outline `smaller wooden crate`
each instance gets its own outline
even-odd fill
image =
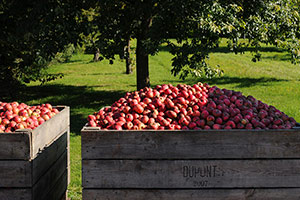
[[[69,128],[70,124],[69,117],[69,107],[65,106],[57,106],[56,108],[60,111],[59,113],[35,129],[34,130],[28,129],[17,130],[16,132],[0,134],[0,200],[58,200],[63,198],[66,194],[69,181]]]
[[[81,132],[82,136],[82,176],[83,200],[108,199],[120,200],[167,199],[178,199],[182,200],[189,199],[195,200],[204,199],[228,199],[232,200],[249,199],[271,200],[278,199],[300,199],[300,129],[282,130],[235,130],[167,131],[113,131],[103,131],[98,128],[84,127]]]

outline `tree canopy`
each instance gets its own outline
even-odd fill
[[[62,50],[64,46],[75,40],[78,36],[78,30],[76,26],[76,17],[81,11],[82,6],[79,1],[61,0],[54,1],[48,0],[38,1],[24,0],[20,1],[16,0],[2,0],[0,4],[0,22],[1,26],[0,39],[0,83],[1,87],[11,87],[17,84],[40,80],[42,82],[56,78],[62,74],[48,74],[45,69],[47,68],[49,62],[57,52]]]
[[[149,75],[148,56],[155,54],[158,50],[160,45],[164,43],[170,48],[173,55],[172,64],[172,74],[185,78],[189,73],[198,76],[213,77],[222,73],[220,68],[208,65],[209,53],[218,47],[220,41],[223,37],[229,39],[228,48],[236,53],[242,52],[248,47],[252,47],[254,54],[253,61],[260,60],[261,56],[259,51],[261,44],[269,44],[287,49],[291,55],[291,62],[297,63],[300,55],[299,46],[299,0],[285,0],[271,1],[265,0],[239,1],[217,0],[211,1],[207,0],[203,1],[191,0],[182,1],[176,0],[139,0],[135,1],[125,0],[104,0],[102,1],[96,1],[92,10],[96,13],[90,21],[93,25],[93,31],[99,30],[98,40],[95,44],[102,48],[101,53],[106,58],[113,59],[115,54],[122,54],[122,51],[128,37],[137,39],[136,59],[137,73],[137,85],[138,89],[149,86]]]

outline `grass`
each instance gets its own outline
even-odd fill
[[[49,72],[54,73],[61,72],[65,74],[64,78],[53,81],[41,86],[37,83],[30,84],[14,99],[29,104],[37,104],[48,102],[54,105],[68,105],[71,109],[71,183],[69,186],[69,197],[74,200],[81,200],[81,162],[80,131],[86,122],[87,115],[90,114],[104,106],[109,105],[122,96],[128,91],[134,91],[136,88],[136,76],[135,72],[130,75],[125,75],[125,63],[117,59],[112,66],[105,61],[95,63],[91,61],[93,56],[80,54],[74,55],[69,63],[54,65],[50,67]],[[264,102],[273,105],[287,114],[293,117],[300,122],[300,66],[289,64],[287,52],[271,47],[266,47],[262,48],[263,54],[262,61],[255,63],[251,61],[252,56],[250,52],[236,55],[228,52],[222,46],[212,54],[209,63],[214,66],[219,64],[225,72],[225,77],[208,80],[193,77],[189,77],[184,81],[172,76],[170,73],[172,56],[163,48],[157,55],[150,57],[150,79],[152,85],[167,83],[177,84],[182,83],[194,84],[200,81],[223,88],[231,89],[243,92],[244,95],[251,95]]]

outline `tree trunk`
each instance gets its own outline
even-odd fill
[[[136,57],[136,61],[137,81],[137,89],[139,90],[146,87],[150,87],[149,68],[149,54],[146,49],[146,45],[145,43],[149,37],[148,33],[149,33],[150,28],[152,25],[152,14],[151,9],[147,10],[147,11],[142,13],[141,17],[141,21],[140,30],[137,34],[136,40],[137,38]],[[150,7],[152,5],[153,1],[148,0],[150,1],[141,1],[142,6]]]
[[[145,51],[145,49],[142,44],[143,41],[141,37],[138,37],[137,40],[136,57],[136,61],[137,79],[137,90],[139,90],[145,87],[150,87],[149,70],[149,56]]]
[[[127,45],[124,50],[125,57],[126,63],[126,74],[132,74],[132,63],[130,48],[130,39],[129,37]]]
[[[95,62],[99,61],[100,53],[100,52],[99,48],[97,48],[94,54],[93,62],[94,61]]]

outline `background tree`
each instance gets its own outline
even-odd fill
[[[61,76],[61,74],[48,74],[46,71],[48,64],[58,51],[62,51],[67,44],[76,41],[78,34],[76,19],[77,14],[81,12],[81,1],[59,0],[49,1],[51,0],[36,1],[24,0],[20,1],[16,0],[2,0],[0,3],[0,22],[1,26],[0,37],[0,84],[2,89],[15,86],[32,81],[39,81],[43,82],[51,80]]]
[[[100,32],[99,39],[96,45],[98,45],[103,56],[111,60],[114,59],[115,54],[119,54],[121,58],[124,54],[124,46],[129,50],[128,43],[130,37],[137,40],[136,49],[137,82],[137,87],[140,88],[150,85],[149,77],[148,56],[156,52],[159,45],[162,41],[161,38],[159,43],[155,44],[159,40],[155,40],[150,30],[152,29],[153,23],[152,19],[160,9],[158,7],[160,1],[153,1],[149,0],[143,1],[120,1],[116,0],[108,1],[96,1],[94,8],[97,9],[98,15],[94,18],[93,22]],[[152,48],[153,44],[155,48]]]
[[[98,49],[101,53],[99,58],[100,62],[103,58],[102,56],[110,60],[111,63],[113,63],[114,56],[118,54],[121,59],[125,59],[126,67],[126,74],[131,74],[133,66],[133,60],[131,56],[131,31],[123,31],[128,28],[130,21],[129,17],[126,12],[127,12],[121,4],[114,6],[117,1],[107,2],[89,1],[85,6],[83,10],[81,19],[80,21],[84,31],[81,33],[81,37],[85,46],[87,46],[88,52],[94,52]],[[111,3],[110,7],[106,7],[110,4]],[[122,32],[119,30],[123,30]]]
[[[108,1],[102,0],[94,4],[98,14],[93,20],[100,33],[99,39],[97,45],[101,46],[103,55],[105,58],[113,59],[115,54],[121,54],[124,47],[129,36],[137,40],[136,53],[137,81],[137,88],[139,89],[150,85],[149,72],[149,55],[155,54],[162,43],[166,43],[170,48],[173,55],[172,64],[172,74],[185,78],[189,73],[198,76],[212,77],[222,74],[220,68],[208,65],[209,53],[218,47],[219,43],[222,38],[228,38],[228,48],[234,52],[242,52],[248,47],[253,47],[254,55],[253,61],[260,60],[260,55],[259,51],[261,43],[270,44],[288,49],[291,54],[292,61],[296,62],[299,57],[297,52],[299,51],[299,41],[296,36],[299,29],[299,15],[296,4],[300,2],[296,0],[285,0],[271,1],[263,0],[241,1],[216,0],[212,1],[203,1],[189,0],[185,1],[173,0],[139,0],[135,1],[125,0],[114,0]]]
[[[124,48],[124,56],[126,64],[126,74],[132,74],[133,70],[133,60],[131,54],[131,40],[129,37],[127,40],[127,44]]]

